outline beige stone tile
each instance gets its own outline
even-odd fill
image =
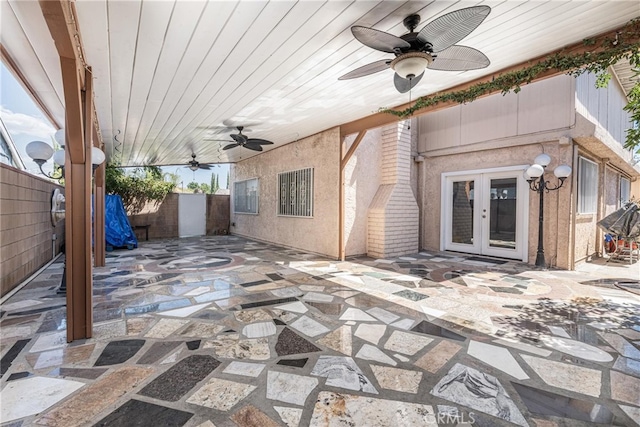
[[[610,372],[611,378],[611,397],[616,400],[632,404],[633,405],[640,406],[640,380],[628,375],[623,374],[612,370]]]
[[[298,427],[303,411],[302,409],[295,408],[274,406],[274,408],[278,413],[285,424],[289,427]]]
[[[261,321],[268,321],[272,320],[272,316],[263,309],[257,309],[259,310],[243,311],[239,311],[234,314],[237,320],[244,323],[251,323]]]
[[[418,390],[422,376],[422,372],[375,365],[371,365],[371,368],[379,384],[382,388],[392,390],[409,393],[416,394]]]
[[[318,396],[310,422],[310,426],[316,427],[333,426],[358,426],[377,427],[406,426],[437,427],[436,417],[432,406],[426,405],[361,396],[322,391]]]
[[[558,426],[556,422],[549,420],[534,419],[536,418],[532,419],[533,422],[536,427],[556,427]]]
[[[183,331],[178,335],[189,337],[197,337],[206,338],[213,337],[226,328],[221,325],[203,322],[195,322],[190,325]]]
[[[250,385],[216,378],[212,378],[202,387],[195,392],[192,396],[187,399],[187,403],[203,406],[223,411],[228,411],[239,402],[248,396],[257,387]]]
[[[341,353],[351,356],[352,352],[352,340],[351,327],[345,325],[326,335],[322,338],[318,340],[318,343]]]
[[[463,347],[450,341],[444,340],[439,343],[431,350],[415,362],[415,365],[431,373],[436,373]]]
[[[217,339],[205,342],[203,349],[212,348],[217,356],[224,358],[239,359],[262,360],[266,360],[270,358],[270,353],[269,342],[267,338],[239,340],[238,334],[230,334],[217,337]]]
[[[552,386],[584,394],[595,397],[599,397],[601,392],[601,379],[602,375],[601,371],[540,358],[522,354],[521,356],[542,379],[546,383]]]
[[[427,345],[433,341],[433,339],[426,337],[400,331],[394,331],[387,341],[384,346],[385,349],[408,355],[413,355],[415,354]]]
[[[140,334],[146,330],[151,324],[155,320],[152,318],[147,318],[138,317],[132,318],[127,320],[126,324],[127,334],[129,336],[136,336]]]
[[[63,427],[88,425],[93,417],[110,407],[125,394],[133,390],[149,376],[154,370],[135,366],[127,366],[117,370],[90,385],[82,391],[36,420],[34,424],[52,427]]]
[[[233,415],[230,419],[240,427],[279,427],[278,423],[252,405],[247,405]]]
[[[145,335],[145,337],[156,338],[166,338],[185,325],[190,322],[188,320],[166,319],[160,319]]]
[[[95,347],[95,344],[93,344],[75,347],[69,347],[62,349],[57,349],[44,352],[37,354],[27,354],[26,359],[34,369],[40,369],[67,364],[79,363],[85,361],[90,358]]]

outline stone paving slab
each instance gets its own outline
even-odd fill
[[[615,284],[640,278],[640,265],[587,264],[578,271],[542,270],[520,262],[453,254],[423,252],[393,259],[352,258],[344,262],[233,236],[145,241],[136,250],[110,252],[106,267],[94,269],[94,339],[65,343],[65,310],[54,286],[60,279],[60,263],[54,263],[3,304],[0,311],[2,364],[1,401],[16,399],[15,392],[35,383],[60,379],[66,387],[58,399],[46,400],[45,391],[33,386],[22,400],[47,403],[38,414],[28,404],[13,407],[2,426],[159,425],[210,426],[298,426],[317,425],[390,426],[400,413],[404,426],[473,424],[486,425],[632,425],[640,410],[640,296]]]

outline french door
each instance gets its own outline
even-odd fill
[[[503,168],[490,170],[443,174],[442,185],[442,202],[443,212],[441,224],[442,248],[447,250],[516,259],[527,260],[528,233],[528,205],[529,195],[528,185],[522,175],[523,167],[516,168]]]

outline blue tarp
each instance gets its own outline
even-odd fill
[[[137,239],[133,230],[130,224],[120,196],[118,195],[105,195],[105,234],[106,244],[115,247],[121,247],[131,245],[137,248]]]

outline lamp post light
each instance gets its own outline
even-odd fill
[[[555,168],[553,172],[559,182],[553,186],[544,178],[545,169],[551,162],[551,157],[543,152],[534,159],[534,164],[524,171],[524,177],[529,184],[529,188],[539,194],[539,217],[538,240],[538,244],[535,265],[541,267],[546,267],[546,263],[544,255],[544,240],[543,235],[544,213],[544,193],[560,189],[563,185],[567,177],[571,174],[572,170],[570,166],[566,165],[561,165]]]

